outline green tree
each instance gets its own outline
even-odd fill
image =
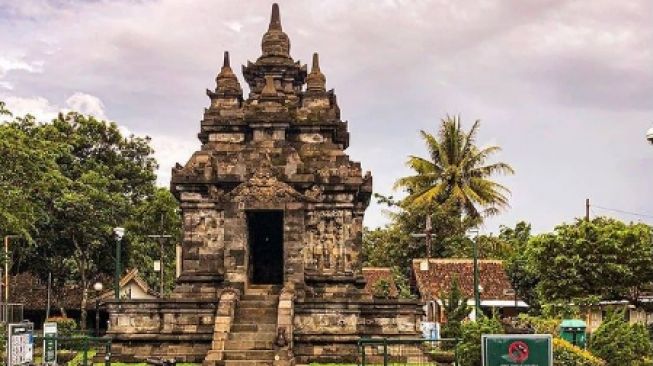
[[[503,208],[508,206],[509,189],[490,178],[497,174],[514,174],[513,168],[505,162],[487,163],[490,156],[501,150],[499,146],[478,147],[475,140],[481,121],[476,121],[468,132],[463,131],[459,117],[447,117],[441,121],[440,128],[436,136],[424,131],[420,131],[429,152],[428,158],[411,155],[406,164],[416,173],[414,175],[400,178],[394,186],[407,190],[408,195],[405,203],[420,205],[433,202],[441,203],[452,202],[460,213],[480,221],[484,217],[496,214]]]
[[[5,234],[16,234],[25,239],[29,245],[33,242],[32,237],[36,230],[37,223],[43,220],[51,194],[56,193],[65,179],[57,170],[56,158],[60,152],[59,146],[48,141],[34,138],[39,127],[31,116],[17,118],[9,122],[0,124],[0,163],[3,167],[0,171],[0,190],[2,194],[0,198],[0,230]],[[4,113],[10,116],[9,111]]]
[[[465,237],[465,231],[473,225],[472,220],[460,220],[456,212],[456,208],[450,203],[441,204],[433,203],[422,205],[405,205],[401,202],[390,201],[385,197],[377,196],[380,203],[388,204],[393,211],[388,212],[390,223],[385,227],[372,230],[365,229],[363,235],[363,260],[365,265],[396,267],[401,269],[407,277],[411,262],[415,258],[425,258],[427,252],[424,238],[412,238],[411,234],[424,232],[424,228],[427,215],[431,215],[432,227],[432,256],[437,257],[451,257],[460,253],[464,245],[471,245]]]
[[[627,299],[636,302],[639,297],[641,285],[651,282],[653,268],[651,228],[644,224],[627,224],[614,219],[600,217],[590,221],[578,220],[573,224],[564,224],[555,228],[554,232],[535,236],[529,242],[527,252],[528,267],[539,276],[538,290],[540,297],[552,302],[561,301],[566,302],[586,298],[597,297],[601,299]]]
[[[130,219],[126,225],[126,233],[124,240],[126,251],[126,263],[129,268],[138,268],[141,275],[151,287],[159,291],[160,283],[159,273],[153,270],[153,260],[160,260],[161,253],[159,240],[163,240],[164,293],[170,291],[174,283],[176,268],[176,258],[175,245],[180,242],[182,233],[181,222],[178,211],[178,202],[167,188],[157,188],[153,195],[137,205]],[[170,238],[161,239],[149,237],[147,235],[162,235],[171,235]]]
[[[505,265],[506,267],[506,272],[519,298],[525,301],[530,307],[530,312],[539,313],[540,307],[536,290],[539,280],[539,275],[529,261],[527,253],[528,244],[531,237],[531,225],[521,220],[512,228],[504,226],[500,226],[500,231],[499,238],[508,243],[513,253],[506,259]]]
[[[446,317],[446,323],[443,325],[441,333],[443,338],[461,338],[462,334],[462,330],[461,325],[464,319],[466,319],[471,311],[467,304],[468,299],[464,298],[459,285],[459,281],[457,277],[454,277],[451,282],[451,286],[449,292],[440,296],[443,300],[443,310]]]
[[[0,227],[6,232],[19,234],[27,239],[27,245],[13,247],[14,272],[29,271],[44,279],[52,272],[55,289],[69,283],[79,283],[82,293],[80,306],[82,327],[86,326],[86,309],[90,285],[103,274],[111,275],[114,261],[112,227],[128,224],[126,220],[155,193],[154,181],[156,164],[147,138],[121,136],[116,124],[75,113],[57,116],[51,123],[37,123],[32,116],[19,117],[0,125],[0,154],[4,168],[0,175],[0,187],[5,192],[0,199]]]
[[[607,361],[607,366],[635,365],[652,355],[651,343],[646,328],[640,324],[629,324],[625,319],[624,309],[619,311],[609,311],[607,317],[593,334],[590,340],[590,349],[593,354]]]
[[[458,347],[459,363],[462,366],[481,366],[481,339],[483,334],[500,334],[504,332],[500,322],[495,318],[491,318],[483,316],[474,322],[470,321],[463,322],[462,327],[462,340]]]

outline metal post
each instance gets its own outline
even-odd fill
[[[432,227],[431,218],[430,214],[427,214],[425,227],[425,231],[426,249],[427,259],[430,259],[432,256]]]
[[[84,349],[83,350],[83,364],[84,366],[88,366],[88,349],[89,347],[88,336],[84,336],[83,340],[83,345]]]
[[[119,236],[116,241],[116,249],[115,256],[116,254],[115,267],[114,290],[115,299],[118,300],[120,297],[120,276],[122,271],[121,268],[121,239]]]
[[[473,250],[474,272],[474,285],[475,307],[475,317],[477,321],[480,315],[480,303],[479,280],[478,256],[478,244],[477,246],[478,238],[478,234],[473,241]]]
[[[99,323],[100,319],[99,310],[99,297],[100,296],[96,295],[95,304],[95,336],[98,337],[99,337]]]
[[[110,360],[111,358],[111,342],[110,340],[106,342],[105,349],[105,366],[110,366],[111,364]]]
[[[5,305],[8,304],[9,290],[9,253],[8,249],[9,245],[9,237],[8,235],[4,237],[4,247],[5,261],[4,266],[5,282],[4,284],[5,288],[4,299]]]
[[[164,240],[163,236],[159,238],[160,246],[160,298],[164,298],[164,246],[163,242]]]
[[[165,239],[171,238],[172,236],[168,234],[155,234],[153,235],[146,235],[150,238],[154,238],[158,239],[160,246],[160,269],[159,267],[160,275],[160,283],[159,288],[160,292],[159,297],[163,299],[164,291],[164,268],[163,270],[164,264],[164,243]]]
[[[383,339],[384,355],[384,366],[388,366],[388,353],[387,342],[387,338],[385,338]]]

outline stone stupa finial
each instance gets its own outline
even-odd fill
[[[312,66],[311,70],[306,79],[307,87],[307,91],[314,92],[326,92],[326,79],[325,75],[321,72],[319,64],[319,57],[318,53],[313,53]]]
[[[283,32],[281,24],[279,7],[277,3],[273,3],[268,31],[264,35],[262,41],[262,49],[263,57],[268,56],[272,56],[290,58],[289,52],[290,50],[290,42],[288,36]]]
[[[224,51],[223,65],[219,73],[216,78],[216,83],[217,85],[216,92],[221,93],[233,93],[240,94],[242,93],[242,89],[235,74],[233,72],[230,66],[229,51]]]
[[[277,3],[272,4],[272,11],[268,30],[282,30],[282,26],[281,25],[279,7]]]

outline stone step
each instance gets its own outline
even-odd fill
[[[225,351],[234,351],[238,350],[240,352],[254,350],[269,350],[273,349],[274,345],[273,340],[227,340],[225,343]],[[253,359],[258,359],[257,357]]]
[[[277,314],[277,307],[249,308],[245,308],[237,307],[235,317],[237,319],[243,317],[249,317],[251,316],[264,318],[268,317],[272,317],[276,318]]]
[[[239,351],[234,351],[224,350],[224,359],[227,360],[274,360],[275,352],[274,350],[261,350],[245,351],[237,350]]]
[[[259,294],[249,294],[245,293],[241,298],[241,301],[266,301],[273,300],[278,302],[279,295]]]
[[[254,331],[250,332],[233,332],[233,331],[229,333],[228,340],[250,341],[259,340],[267,341],[269,340],[273,341],[276,336],[276,332],[258,332]]]
[[[273,360],[225,360],[224,362],[224,366],[273,366],[274,362]]]
[[[231,332],[237,333],[240,332],[276,332],[276,318],[275,321],[270,323],[264,323],[256,322],[258,323],[241,321],[241,322],[236,321],[231,328]]]
[[[262,288],[256,289],[249,288],[245,290],[244,295],[273,295],[277,296],[280,292],[275,290]]]
[[[264,300],[242,300],[238,303],[238,307],[243,308],[276,308],[278,304],[278,300],[276,299],[266,299]]]
[[[247,288],[248,289],[264,289],[280,291],[282,287],[282,285],[268,284],[249,284]]]

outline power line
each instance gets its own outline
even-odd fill
[[[596,205],[592,203],[591,207],[603,210],[615,212],[623,214],[653,219],[653,215],[624,210],[614,208],[610,208]]]

